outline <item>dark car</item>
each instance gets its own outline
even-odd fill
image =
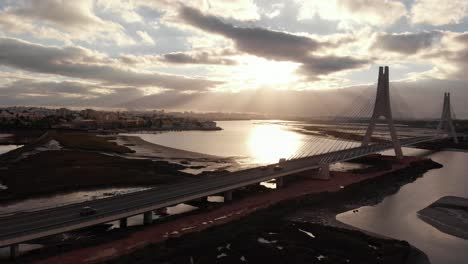
[[[273,170],[275,171],[279,171],[284,169],[279,165],[275,165],[277,166],[274,166]]]
[[[82,207],[80,211],[80,215],[82,216],[86,216],[93,215],[97,212],[97,210],[91,207],[87,206],[86,207]]]

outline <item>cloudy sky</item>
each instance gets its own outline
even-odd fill
[[[319,109],[310,106],[323,104],[322,96],[328,98],[327,104],[334,104],[360,87],[375,86],[378,65],[390,65],[392,85],[405,97],[408,93],[411,100],[426,96],[439,106],[444,90],[460,93],[453,102],[458,104],[457,112],[468,115],[462,108],[467,99],[468,69],[468,0],[378,0],[228,0],[193,0],[178,2],[174,0],[22,0],[0,0],[0,105],[17,105],[93,107],[164,108],[185,110],[269,112],[308,115]],[[429,113],[436,108],[423,110]]]

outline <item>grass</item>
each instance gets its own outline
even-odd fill
[[[121,154],[128,153],[132,153],[133,151],[127,147],[118,145],[117,143],[109,141],[117,139],[114,137],[103,137],[93,133],[79,132],[62,132],[50,131],[47,137],[50,141],[52,139],[61,143],[64,148],[90,151],[94,151],[113,152]]]

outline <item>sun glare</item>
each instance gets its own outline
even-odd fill
[[[280,125],[274,124],[258,124],[253,130],[250,135],[248,142],[248,146],[255,163],[264,164],[276,163],[281,158],[287,158],[294,154],[298,150],[301,145],[302,140],[302,136],[297,133],[292,132],[285,129]]]
[[[246,81],[253,87],[258,88],[267,86],[275,88],[282,88],[281,85],[288,85],[298,81],[299,77],[296,75],[296,71],[299,64],[291,62],[281,62],[268,60],[252,56],[245,56],[238,58],[240,65],[236,73],[236,78]]]

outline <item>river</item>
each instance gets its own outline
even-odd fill
[[[445,195],[452,195],[468,197],[468,153],[449,151],[437,152],[427,156],[445,166],[443,168],[430,171],[413,183],[405,185],[397,193],[386,198],[376,206],[359,208],[359,213],[346,212],[337,216],[338,220],[367,231],[397,239],[406,240],[426,253],[430,258],[432,263],[458,263],[468,257],[468,241],[441,232],[417,218],[416,212],[420,210]],[[149,142],[175,148],[227,157],[237,157],[241,163],[252,165],[258,165],[278,162],[279,158],[288,158],[298,151],[304,143],[313,137],[290,129],[295,123],[279,121],[219,121],[218,126],[222,127],[223,131],[186,131],[149,134],[134,134]],[[121,193],[135,191],[131,188],[121,188],[109,190],[99,190],[87,192],[76,192],[39,199],[28,200],[6,206],[0,210],[0,214],[7,214],[16,212],[36,210],[42,207],[54,206],[59,202],[68,203],[91,199],[101,198],[111,192]],[[334,164],[332,169],[343,170],[354,168],[350,163]],[[421,155],[423,151],[412,149],[403,149],[406,155]],[[0,153],[9,150],[18,146],[8,146],[0,149]]]
[[[0,145],[0,155],[4,153],[8,152],[17,148],[21,147],[23,145]]]
[[[174,148],[203,153],[213,155],[227,157],[235,157],[240,163],[252,166],[269,164],[278,162],[280,158],[289,158],[300,150],[303,145],[315,136],[304,134],[292,129],[299,126],[301,123],[277,120],[265,121],[261,120],[257,121],[218,121],[217,125],[224,129],[220,131],[184,131],[164,133],[136,134],[127,134],[141,137],[145,141]],[[325,151],[327,144],[336,142],[332,139],[322,138],[313,145],[316,149]]]
[[[290,129],[293,123],[284,121],[224,121],[217,124],[224,129],[220,131],[189,131],[142,134],[134,134],[149,142],[175,148],[226,157],[237,157],[236,160],[244,165],[243,167],[248,167],[277,162],[281,158],[287,158],[296,152],[312,136],[302,134]],[[0,216],[23,212],[28,212],[36,210],[95,199],[99,199],[121,194],[143,190],[152,186],[142,186],[140,187],[117,187],[101,188],[93,190],[75,191],[19,201],[0,207]],[[335,170],[344,170],[356,168],[356,164],[348,163],[342,163],[334,165]],[[14,149],[20,146],[12,145],[0,146],[0,154]],[[0,184],[3,189],[8,187]],[[329,141],[325,139],[322,144]]]
[[[432,264],[451,264],[468,263],[468,241],[442,232],[418,218],[417,212],[445,195],[453,195],[468,198],[468,152],[443,151],[427,155],[427,157],[443,165],[445,167],[426,172],[424,176],[411,183],[404,186],[395,194],[387,197],[378,205],[359,208],[358,214],[351,211],[343,213],[337,216],[337,220],[369,232],[407,241],[427,254]]]
[[[338,215],[337,219],[345,223],[367,231],[397,239],[406,240],[426,253],[433,264],[458,263],[468,257],[468,241],[441,232],[420,220],[415,213],[445,195],[468,196],[468,153],[449,151],[434,153],[412,148],[404,148],[405,155],[426,156],[444,165],[443,168],[430,171],[413,183],[403,186],[397,194],[388,197],[376,206],[359,208],[359,213],[348,212]],[[279,158],[288,157],[298,150],[303,143],[311,137],[288,129],[295,123],[252,121],[222,121],[216,123],[225,130],[215,132],[189,131],[155,134],[138,134],[146,141],[171,147],[223,156],[244,156],[247,163],[263,164],[277,162]],[[334,168],[349,169],[348,164],[337,164]],[[393,150],[383,152],[393,156]]]

